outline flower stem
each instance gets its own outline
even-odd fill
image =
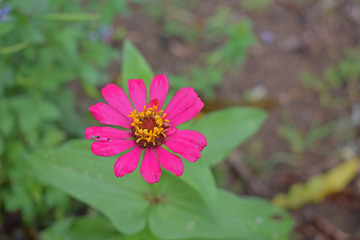
[[[151,191],[153,199],[157,199],[158,195],[158,190],[156,184],[152,184],[150,185],[151,187]]]

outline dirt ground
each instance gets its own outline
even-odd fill
[[[339,61],[345,48],[355,47],[359,44],[360,34],[360,8],[354,1],[307,1],[303,4],[296,4],[292,1],[276,0],[267,10],[258,12],[244,11],[238,1],[220,1],[210,0],[198,2],[193,10],[196,22],[201,25],[209,15],[210,17],[221,4],[231,7],[235,19],[251,18],[254,32],[259,41],[251,50],[244,65],[233,73],[224,76],[223,82],[216,90],[217,101],[224,101],[239,105],[244,104],[243,92],[260,86],[265,93],[265,103],[258,104],[269,111],[269,118],[256,136],[232,155],[238,159],[244,156],[252,155],[253,162],[249,166],[242,164],[239,171],[232,169],[231,163],[227,160],[230,181],[223,186],[242,194],[250,194],[264,196],[270,199],[277,193],[286,192],[293,183],[305,181],[311,176],[324,172],[340,162],[339,156],[331,149],[336,148],[337,141],[325,138],[318,143],[319,152],[306,150],[301,156],[297,156],[296,165],[284,153],[291,153],[290,144],[279,137],[278,129],[284,122],[284,116],[291,116],[296,127],[306,132],[314,121],[323,124],[343,116],[349,116],[351,110],[349,106],[341,109],[331,109],[322,107],[317,96],[303,90],[300,77],[304,70],[320,76],[326,67]],[[321,204],[309,204],[292,212],[297,224],[295,230],[298,235],[296,239],[333,239],[340,240],[360,238],[360,178],[358,177],[341,193],[330,196]],[[134,15],[122,18],[119,23],[124,24],[131,39],[144,55],[157,74],[171,74],[186,70],[198,60],[199,54],[209,50],[201,40],[194,43],[188,43],[176,37],[164,37],[162,22],[145,15],[141,9],[134,5]],[[230,183],[236,179],[245,180],[242,188],[237,188]],[[251,153],[251,146],[260,142],[261,148],[255,153]],[[260,173],[253,170],[269,164],[268,160],[272,163],[272,167],[263,168]],[[357,127],[355,136],[359,138],[360,132]],[[272,162],[274,158],[280,158],[276,164]],[[270,35],[270,39],[261,35],[264,33]],[[333,3],[332,8],[327,8],[329,2]]]

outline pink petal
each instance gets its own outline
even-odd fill
[[[165,75],[158,75],[154,77],[151,83],[150,90],[150,99],[158,99],[159,103],[159,105],[158,109],[160,110],[166,98],[169,88],[169,84],[167,79]]]
[[[189,142],[177,139],[174,139],[170,137],[171,138],[167,138],[165,143],[164,145],[174,152],[179,154],[188,161],[195,162],[201,157],[201,155],[200,151],[197,146]]]
[[[159,105],[159,102],[157,98],[153,99],[148,103],[148,104],[146,108],[150,108],[156,105]],[[160,110],[160,108],[157,109]]]
[[[193,144],[198,147],[198,148],[201,152],[203,149],[207,144],[206,138],[200,133],[196,131],[190,130],[178,130],[173,134],[166,134],[173,139],[178,139],[184,141],[189,142]]]
[[[161,166],[165,169],[173,173],[178,177],[182,175],[183,174],[184,168],[181,158],[173,154],[161,147],[159,147],[155,149],[156,154],[159,160]]]
[[[107,103],[123,115],[131,120],[131,118],[127,116],[133,111],[133,108],[125,92],[119,87],[114,84],[108,84],[108,85],[104,87],[101,91],[104,98]]]
[[[112,125],[117,125],[130,129],[130,119],[126,117],[125,117],[109,105],[100,102],[95,105],[91,106],[90,106],[89,110],[92,114],[96,120],[98,120],[100,123]]]
[[[171,125],[171,123],[168,123],[168,125],[170,125],[169,128],[166,129],[166,135],[169,136],[173,135],[176,131],[177,131],[179,130],[175,127]]]
[[[92,152],[96,155],[102,156],[106,156],[104,157],[115,155],[138,145],[136,144],[134,140],[110,140],[112,141],[100,142],[93,142],[91,146],[91,148]]]
[[[172,126],[176,126],[185,122],[193,118],[200,112],[204,105],[200,98],[197,98],[196,102],[192,105],[186,109],[182,112],[178,113],[177,115],[172,117],[173,118],[167,118],[169,119]]]
[[[159,181],[161,176],[161,168],[156,156],[153,148],[146,148],[145,150],[145,154],[141,165],[140,172],[144,179],[150,184],[155,183]]]
[[[94,126],[96,127],[90,127],[85,130],[85,134],[87,139],[91,139],[95,138],[95,140],[100,141],[107,141],[111,139],[116,139],[118,140],[132,137],[129,131],[126,131],[117,129],[110,127],[100,127]]]
[[[165,114],[166,112],[166,118],[169,119],[173,117],[187,109],[191,106],[193,105],[197,98],[197,94],[196,93],[192,88],[188,87],[184,88],[183,88],[176,92],[176,93],[164,111]]]
[[[144,148],[136,147],[132,149],[132,150],[118,158],[114,166],[114,172],[116,176],[117,177],[121,177],[134,171],[138,165],[139,159]]]
[[[142,79],[136,79],[138,80],[132,79],[128,81],[128,84],[129,94],[136,109],[139,112],[143,111],[144,106],[146,106],[147,98],[146,88],[145,84]]]

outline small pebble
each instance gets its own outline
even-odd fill
[[[271,31],[263,30],[259,32],[259,35],[262,41],[266,43],[271,43],[275,40],[275,36],[274,35]]]

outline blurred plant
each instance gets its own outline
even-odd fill
[[[360,47],[357,48],[345,50],[343,59],[337,64],[329,67],[325,70],[324,76],[326,80],[332,88],[337,88],[345,85],[354,83],[354,82],[358,83],[360,76],[360,64],[359,66],[360,58]]]
[[[276,205],[290,209],[295,209],[309,203],[319,203],[323,201],[326,196],[342,191],[354,178],[360,165],[359,159],[350,159],[346,161],[333,168],[326,173],[317,175],[312,177],[306,182],[292,185],[288,193],[286,194],[279,194],[274,197],[273,201]]]
[[[233,71],[243,64],[247,55],[248,50],[255,42],[255,38],[252,32],[251,26],[251,22],[247,20],[233,22],[231,18],[231,11],[227,8],[219,7],[216,14],[209,19],[205,28],[205,38],[213,44],[221,44],[215,50],[208,54],[204,54],[201,58],[204,59],[203,64],[199,64],[192,67],[189,74],[184,76],[176,76],[172,77],[174,81],[175,88],[180,88],[186,86],[191,86],[197,90],[208,99],[214,98],[214,90],[221,82],[225,74],[231,73]]]
[[[245,10],[252,11],[263,11],[267,10],[272,2],[272,0],[243,0],[242,2],[241,0],[241,5]]]
[[[304,72],[300,77],[303,87],[318,94],[320,102],[324,107],[338,108],[348,104],[353,100],[359,98],[359,93],[360,65],[359,66],[360,58],[360,47],[344,50],[344,57],[340,61],[340,62],[331,66],[327,67],[322,76],[318,77],[308,72]],[[344,89],[343,88],[347,91],[342,99],[338,94],[335,98],[333,93],[340,89]]]
[[[280,126],[278,130],[278,135],[283,139],[289,143],[291,148],[292,153],[299,155],[303,154],[307,150],[315,146],[316,142],[328,136],[333,133],[334,127],[335,122],[331,122],[323,125],[314,125],[310,127],[306,133],[302,133],[293,123],[288,122]]]
[[[75,92],[69,89],[69,83],[77,79],[87,94],[91,96],[97,96],[96,85],[108,80],[103,71],[115,55],[111,47],[104,42],[107,32],[101,30],[109,27],[117,13],[128,11],[126,2],[113,0],[104,2],[94,1],[84,3],[83,1],[47,0],[27,1],[14,0],[1,2],[4,7],[0,6],[0,70],[1,74],[0,89],[0,189],[0,205],[8,213],[20,210],[25,221],[29,224],[35,224],[37,219],[43,223],[53,216],[61,217],[70,206],[70,200],[65,194],[46,187],[34,180],[25,157],[29,152],[41,147],[53,147],[68,138],[83,135],[84,126],[75,109]],[[0,215],[5,213],[0,211]]]
[[[245,20],[239,21],[232,19],[230,9],[226,7],[219,7],[216,11],[216,13],[206,20],[206,24],[199,24],[192,12],[186,10],[196,6],[196,1],[182,1],[178,0],[170,2],[163,0],[161,1],[152,1],[153,4],[143,6],[147,14],[161,21],[164,29],[165,37],[176,37],[189,42],[202,37],[205,43],[211,45],[219,45],[216,49],[210,53],[206,53],[200,56],[201,63],[193,65],[188,74],[172,76],[173,85],[175,90],[185,86],[193,87],[205,97],[209,99],[214,98],[214,90],[221,82],[225,74],[230,73],[243,64],[249,49],[255,42],[255,38],[252,32],[250,20]]]
[[[163,37],[169,38],[170,37],[178,37],[188,42],[193,42],[198,39],[201,28],[201,24],[196,21],[196,17],[193,12],[188,10],[195,7],[198,1],[189,1],[175,0],[171,1],[163,0],[150,0],[151,4],[143,4],[147,1],[138,1],[144,12],[146,14],[153,18],[158,20],[162,24],[163,28]]]

